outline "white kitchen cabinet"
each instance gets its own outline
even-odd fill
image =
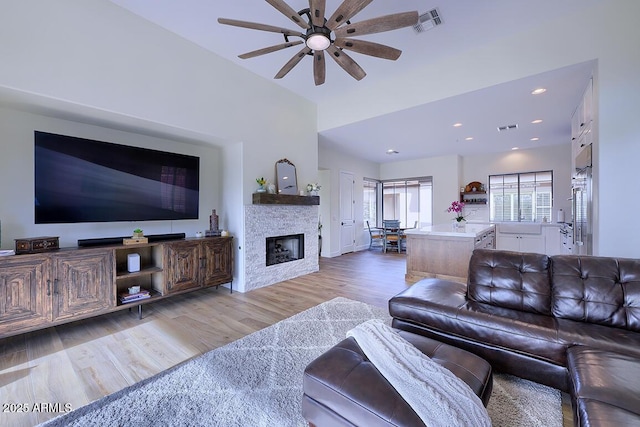
[[[583,94],[581,101],[572,116],[571,121],[572,164],[572,171],[575,167],[575,159],[580,152],[587,146],[591,144],[593,139],[592,131],[593,111],[593,82],[591,78],[589,83]]]
[[[545,241],[545,254],[550,256],[557,255],[562,253],[562,246],[560,230],[560,225],[547,225],[543,227],[543,233]]]
[[[542,228],[540,224],[534,224],[507,223],[498,225],[497,245],[497,249],[523,252],[546,253],[545,242],[545,237],[542,232]]]
[[[523,252],[545,253],[545,240],[543,235],[531,235],[525,234],[521,235],[515,234],[500,234],[498,240],[498,249]]]

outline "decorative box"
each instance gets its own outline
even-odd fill
[[[59,237],[48,237],[43,237],[25,238],[15,239],[15,253],[20,254],[37,253],[55,250],[59,249]]]
[[[146,237],[141,237],[139,238],[124,238],[123,241],[123,245],[127,245],[144,244],[148,243],[148,238]]]

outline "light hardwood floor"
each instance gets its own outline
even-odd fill
[[[332,298],[341,296],[386,308],[389,298],[411,285],[405,279],[406,258],[404,254],[384,253],[377,251],[364,251],[329,259],[320,258],[320,271],[243,294],[235,291],[232,295],[226,288],[201,290],[143,306],[143,319],[139,320],[136,312],[121,311],[36,332],[0,340],[0,426],[32,426],[54,417],[66,408],[75,409],[167,369]],[[565,417],[565,426],[571,425],[571,420]]]

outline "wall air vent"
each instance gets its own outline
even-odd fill
[[[417,24],[413,26],[414,31],[419,34],[427,31],[443,23],[441,16],[438,9],[436,8],[425,13],[419,16],[419,19]]]
[[[501,126],[497,128],[499,132],[501,132],[509,130],[513,130],[518,128],[518,126],[517,124],[513,124],[511,125]]]

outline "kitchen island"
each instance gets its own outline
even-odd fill
[[[440,224],[416,229],[406,230],[407,253],[406,278],[413,281],[428,277],[437,277],[452,280],[466,282],[469,260],[474,249],[478,248],[495,249],[495,225],[487,223],[466,223],[464,227],[455,229],[452,224]]]

